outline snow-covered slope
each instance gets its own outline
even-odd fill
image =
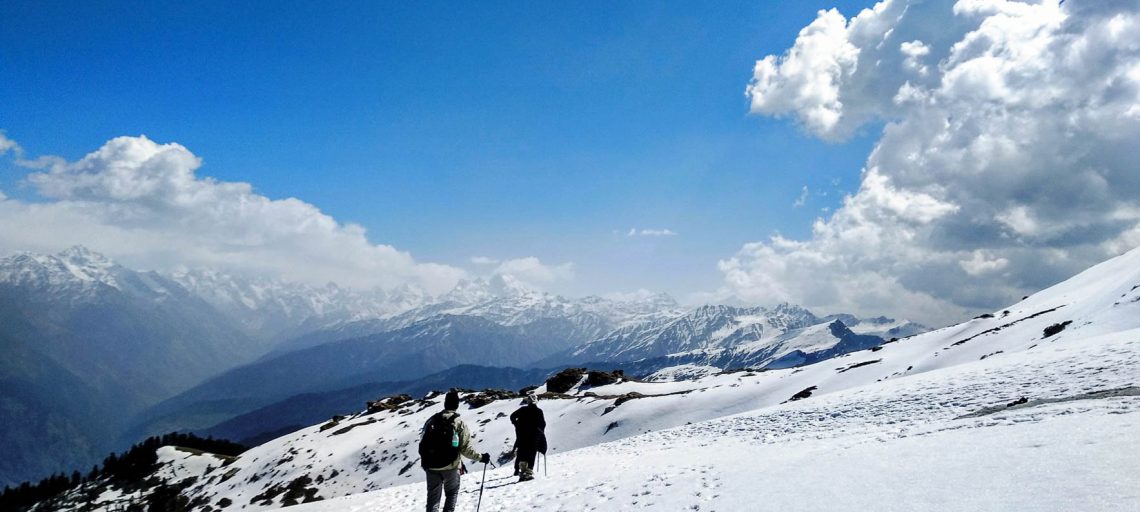
[[[741,375],[667,403],[659,398],[631,401],[617,408],[611,416],[626,407],[636,430],[648,432],[578,450],[552,453],[546,462],[549,471],[533,482],[516,485],[508,467],[488,471],[481,510],[786,510],[809,511],[858,510],[908,511],[1051,510],[1133,511],[1140,496],[1140,460],[1133,456],[1140,447],[1140,389],[1129,369],[1140,363],[1140,331],[1131,330],[1129,342],[1115,336],[1091,339],[1081,348],[1053,346],[1026,355],[1019,364],[993,359],[843,391],[662,430],[640,420],[682,409],[694,417],[719,412],[716,407],[750,393],[761,395],[757,402],[767,402],[761,377]],[[311,512],[419,509],[424,502],[422,483],[416,482],[300,506],[296,510]],[[474,510],[481,474],[464,477],[459,510]],[[1056,397],[1058,402],[1007,406],[1023,398]],[[361,490],[372,485],[370,476],[361,476]],[[962,417],[996,407],[996,413]],[[412,468],[412,482],[423,478]]]
[[[1135,428],[1140,417],[1140,251],[1136,249],[991,315],[809,366],[791,369],[724,373],[691,381],[662,383],[622,382],[590,388],[579,385],[567,395],[546,394],[541,404],[549,421],[551,478],[509,487],[509,469],[491,470],[483,506],[487,510],[515,510],[519,508],[621,510],[647,507],[674,510],[744,510],[774,503],[800,510],[831,510],[840,502],[877,510],[1135,510],[1140,464],[1131,455],[1140,445]],[[422,473],[417,467],[415,444],[421,424],[441,407],[439,396],[381,407],[297,432],[252,449],[230,465],[205,474],[188,494],[212,504],[224,499],[254,510],[280,507],[279,496],[265,491],[300,486],[329,501],[301,506],[302,511],[422,508]],[[517,406],[517,400],[497,400],[477,408],[464,404],[460,411],[473,430],[478,450],[496,453],[508,447],[512,437],[506,415]],[[478,479],[464,479],[463,510],[471,510]]]

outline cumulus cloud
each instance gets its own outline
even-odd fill
[[[219,268],[231,271],[278,276],[289,280],[322,284],[331,281],[353,286],[393,286],[412,282],[435,294],[447,290],[465,275],[463,271],[449,266],[417,262],[407,253],[386,245],[370,243],[362,226],[340,223],[312,205],[294,198],[276,200],[257,194],[248,183],[224,182],[196,175],[202,160],[177,143],[160,144],[142,136],[116,138],[74,163],[51,157],[35,160],[40,170],[30,173],[25,180],[44,201],[25,202],[9,199],[0,203],[0,250],[55,251],[74,244],[86,245],[137,267],[163,269],[182,265]]]
[[[471,262],[476,265],[485,266],[498,264],[499,260],[487,257],[481,256],[475,256],[471,258]]]
[[[816,20],[800,32],[795,46],[782,57],[768,56],[755,64],[753,81],[747,90],[753,112],[778,115],[794,112],[807,128],[818,133],[828,133],[836,129],[843,113],[843,104],[839,97],[840,84],[856,70],[859,49],[846,39],[846,19],[835,9],[820,12]]]
[[[550,265],[543,263],[538,257],[526,257],[504,261],[494,270],[494,274],[512,277],[529,285],[538,287],[572,280],[574,276],[574,265],[568,262],[556,265]]]
[[[897,36],[894,25],[910,8],[906,2],[883,1],[848,21],[837,9],[819,11],[816,20],[800,31],[793,47],[781,56],[769,55],[757,62],[753,71],[753,79],[746,89],[753,113],[780,117],[791,115],[807,130],[827,140],[841,140],[851,134],[858,126],[877,115],[875,103],[867,99],[889,100],[878,87],[885,71],[883,60],[879,58],[884,45]],[[902,59],[901,54],[893,59],[897,65]],[[893,50],[897,53],[901,43],[895,43]]]
[[[655,237],[676,236],[677,233],[669,229],[641,229],[631,228],[626,234],[627,237]]]
[[[1140,8],[1136,2],[1024,2],[1001,0],[886,0],[848,20],[834,10],[820,12],[784,55],[761,58],[747,89],[753,114],[793,117],[801,127],[826,140],[841,141],[869,122],[882,123],[882,133],[863,170],[861,186],[831,216],[815,221],[810,239],[798,241],[778,237],[748,245],[719,264],[727,282],[722,292],[751,300],[790,300],[821,309],[894,314],[938,325],[981,310],[996,308],[1139,244],[1140,162],[1133,153],[1140,134]]]

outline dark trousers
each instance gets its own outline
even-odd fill
[[[533,446],[525,447],[521,446],[517,448],[516,456],[517,454],[516,463],[516,472],[519,473],[519,465],[522,463],[526,463],[529,471],[533,471],[535,467],[535,463],[537,452],[537,448]]]
[[[427,498],[426,512],[439,512],[441,493],[445,495],[443,512],[454,512],[460,485],[459,469],[442,471],[426,470]]]

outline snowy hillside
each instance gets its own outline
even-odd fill
[[[1137,426],[1140,416],[1140,249],[1109,261],[1001,311],[952,326],[802,368],[724,373],[684,382],[647,383],[626,381],[591,387],[581,381],[566,394],[545,393],[541,404],[549,421],[550,476],[527,484],[511,484],[509,469],[490,470],[482,509],[627,510],[635,507],[674,510],[748,510],[760,505],[799,510],[1133,510],[1140,497]],[[309,500],[325,500],[297,507],[298,511],[405,510],[423,507],[422,473],[417,466],[414,444],[425,418],[440,409],[440,396],[423,400],[389,401],[372,409],[311,427],[254,448],[230,464],[205,473],[186,493],[203,504],[235,503],[252,510],[279,508],[291,485]],[[473,430],[478,450],[499,453],[511,443],[510,424],[505,418],[517,405],[517,398],[482,402],[470,392],[459,410]],[[475,475],[464,478],[461,510],[473,510],[479,481]]]

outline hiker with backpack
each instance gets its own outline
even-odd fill
[[[546,453],[546,440],[544,432],[546,424],[542,410],[537,406],[538,396],[532,391],[525,396],[523,406],[510,415],[510,420],[515,427],[516,437],[515,449],[516,453],[516,473],[520,477],[518,482],[525,482],[533,479],[533,472],[536,456],[538,452]]]
[[[443,512],[454,512],[460,485],[460,469],[462,465],[461,456],[485,464],[490,463],[490,454],[486,453],[480,454],[473,449],[469,430],[458,414],[459,399],[458,392],[452,390],[445,395],[444,410],[432,416],[425,424],[419,447],[421,465],[426,472],[427,494],[427,512],[439,512],[441,492],[445,495]]]

